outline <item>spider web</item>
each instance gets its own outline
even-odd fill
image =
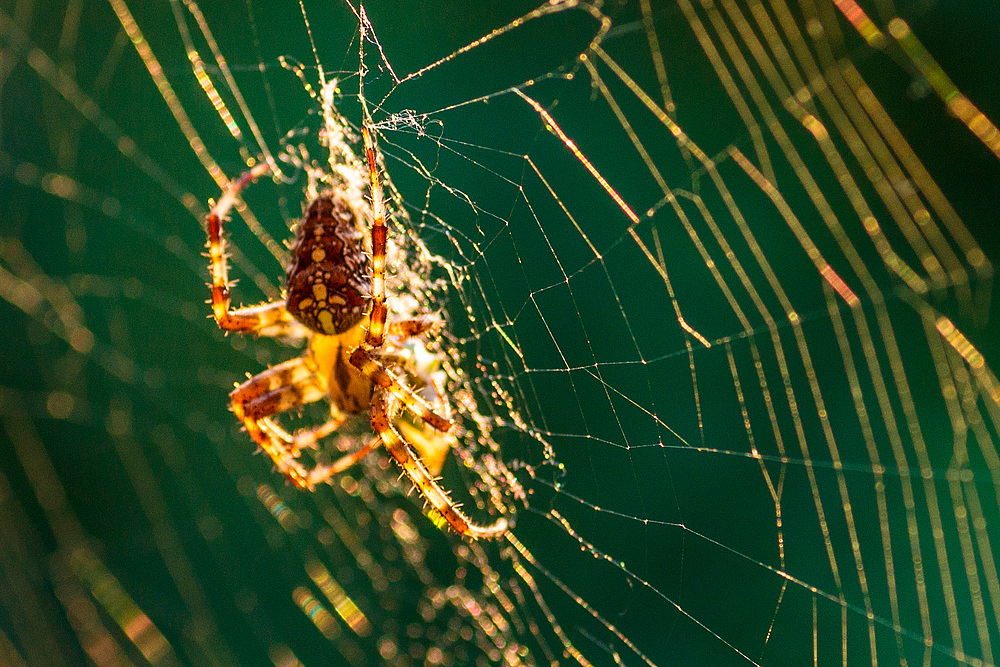
[[[0,233],[0,295],[6,335],[0,395],[4,456],[0,457],[0,655],[4,664],[807,664],[996,664],[1000,591],[994,553],[1000,506],[996,293],[998,157],[996,80],[981,74],[1000,21],[994,9],[915,2],[677,0],[668,2],[367,6],[364,32],[354,7],[338,3],[48,2],[0,2],[0,184],[5,212]],[[225,409],[232,383],[300,352],[294,343],[222,335],[208,318],[203,216],[226,183],[264,155],[284,177],[255,185],[229,225],[236,301],[277,299],[289,230],[329,154],[323,130],[335,118],[358,140],[362,91],[370,110],[390,190],[390,304],[443,313],[448,323],[438,348],[450,372],[447,391],[463,430],[442,482],[476,519],[502,510],[515,525],[503,540],[470,543],[435,527],[385,454],[372,455],[329,487],[307,495],[284,485]]]

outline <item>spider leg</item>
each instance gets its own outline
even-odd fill
[[[281,437],[276,431],[281,429],[269,417],[318,400],[326,396],[325,383],[316,376],[311,365],[305,357],[298,357],[271,368],[250,379],[231,393],[232,411],[241,420],[250,436],[272,460],[277,469],[299,488],[311,490],[319,483],[329,478],[328,466],[319,466],[310,471],[297,460],[300,445],[292,435],[291,442]],[[329,427],[329,422],[312,431],[317,434]]]
[[[350,362],[376,385],[369,409],[373,427],[392,457],[397,461],[427,501],[458,533],[471,538],[485,538],[496,537],[506,532],[508,524],[503,516],[490,526],[479,526],[466,517],[436,482],[405,440],[400,437],[393,425],[397,400],[422,419],[427,426],[444,434],[452,427],[451,420],[436,414],[429,403],[403,384],[377,357],[377,350],[383,346],[388,313],[385,290],[386,238],[385,207],[382,184],[378,175],[374,145],[369,128],[371,119],[361,97],[364,114],[362,133],[368,165],[372,204],[371,306],[367,331],[364,341],[351,353]],[[389,327],[391,334],[411,337],[428,331],[434,327],[432,318],[414,318]]]
[[[309,334],[309,330],[295,319],[287,309],[284,302],[273,302],[230,310],[228,294],[224,295],[224,302],[216,304],[216,290],[213,285],[213,314],[219,327],[224,330],[242,333],[251,333],[258,336],[296,338],[306,338]]]
[[[271,436],[284,442],[296,456],[303,448],[315,449],[317,441],[335,432],[346,421],[346,416],[331,403],[331,418],[322,424],[314,427],[297,429],[294,434],[290,434],[273,420],[268,417],[260,421],[262,428]]]
[[[281,363],[269,368],[248,380],[231,392],[230,396],[234,403],[244,405],[257,400],[268,393],[306,381],[315,380],[315,372],[310,360],[306,357],[300,356]],[[266,415],[255,416],[255,419]]]
[[[429,403],[400,382],[398,378],[368,349],[366,343],[352,351],[350,359],[351,363],[383,390],[390,393],[434,429],[446,433],[452,426],[451,420],[437,414]]]
[[[455,439],[452,434],[439,431],[430,427],[426,423],[419,425],[406,419],[393,419],[393,423],[401,436],[419,455],[422,461],[432,475],[440,474],[446,459],[455,444]],[[439,382],[432,377],[427,379],[436,396],[435,406],[439,406],[445,419],[451,419],[451,410]]]
[[[385,210],[382,186],[377,170],[374,146],[368,126],[367,116],[361,130],[366,152],[372,199],[372,249],[371,268],[372,274],[371,307],[367,334],[364,341],[350,356],[350,362],[381,388],[391,393],[428,424],[437,430],[445,432],[452,427],[451,421],[436,414],[428,403],[402,384],[375,356],[374,351],[383,346],[386,327],[387,311],[385,292],[385,273],[386,239]],[[429,329],[433,326],[431,318],[414,318],[401,321],[397,328],[402,333],[408,330],[413,331],[411,336]]]
[[[225,242],[223,236],[223,225],[239,194],[246,185],[268,171],[268,165],[262,162],[231,183],[206,218],[207,244],[210,261],[209,267],[212,278],[211,288],[213,315],[219,327],[224,330],[267,336],[305,337],[305,329],[295,321],[282,302],[269,303],[232,310],[229,292],[228,269],[225,252]]]
[[[291,446],[297,450],[308,447],[315,448],[315,441],[333,432],[343,423],[344,419],[332,419],[320,426],[310,429],[302,429],[296,432],[294,436],[289,434],[271,420],[261,420],[266,426],[266,430],[274,436],[284,440]],[[331,464],[324,466],[318,466],[308,474],[314,486],[329,481],[329,479],[353,466],[369,453],[382,444],[381,439],[377,436],[370,439],[368,443],[353,452],[343,455]]]
[[[381,438],[377,436],[370,439],[368,443],[354,452],[345,455],[334,462],[327,467],[328,474],[332,476],[344,471],[354,465],[377,447],[382,444]]]
[[[391,336],[398,336],[404,339],[420,336],[426,334],[433,335],[440,329],[443,323],[436,315],[423,315],[401,320],[394,320],[388,323],[387,328],[387,334]]]
[[[420,459],[431,475],[439,475],[449,454],[455,443],[454,437],[450,434],[441,432],[425,426],[421,428],[404,419],[396,419],[393,423],[401,438],[419,455]]]
[[[372,200],[372,252],[371,263],[372,279],[370,321],[365,343],[369,349],[375,349],[382,346],[387,315],[385,287],[386,238],[385,209],[382,185],[377,172],[374,146],[368,127],[370,119],[366,117],[362,126],[362,133],[367,159]]]
[[[323,483],[328,482],[331,478],[353,466],[365,456],[377,447],[382,444],[381,438],[377,436],[370,439],[368,443],[354,452],[346,454],[327,466],[318,466],[307,473],[307,480],[310,486],[301,488],[307,488],[312,489],[317,485]]]
[[[450,498],[431,475],[425,465],[414,453],[411,447],[397,432],[393,422],[397,411],[395,395],[377,389],[371,403],[370,412],[373,428],[390,454],[397,462],[421,494],[436,512],[450,524],[454,530],[464,536],[472,538],[491,538],[499,536],[506,532],[508,524],[505,518],[501,517],[489,526],[482,526],[472,522]]]

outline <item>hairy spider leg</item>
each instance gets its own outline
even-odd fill
[[[245,408],[245,412],[251,419],[260,419],[276,412],[263,408],[271,399],[263,400],[278,391],[295,385],[310,384],[316,385],[317,390],[325,391],[324,382],[316,376],[314,365],[311,360],[304,356],[299,356],[276,365],[265,370],[242,384],[231,392],[231,398]]]
[[[299,488],[310,490],[330,477],[328,466],[318,466],[309,471],[298,460],[299,447],[274,436],[273,429],[278,427],[269,417],[324,398],[327,393],[325,382],[316,376],[309,360],[303,357],[297,357],[266,370],[237,387],[230,395],[232,411],[243,424],[251,437],[272,460],[277,469]]]
[[[366,120],[362,132],[367,158],[372,196],[372,274],[371,307],[368,330],[364,341],[351,355],[350,362],[381,388],[394,394],[400,401],[434,428],[444,433],[452,427],[452,421],[435,413],[430,404],[407,388],[379,360],[375,351],[383,345],[386,327],[387,311],[385,292],[385,273],[386,239],[385,211],[382,186],[378,175],[374,146]],[[429,319],[413,319],[407,324],[400,323],[400,331],[408,328],[421,333],[432,326]]]
[[[507,520],[502,517],[488,527],[475,524],[456,506],[394,427],[396,399],[433,429],[445,434],[452,426],[451,419],[438,415],[430,404],[407,387],[379,360],[376,350],[383,346],[388,314],[385,293],[385,263],[387,238],[383,192],[377,169],[374,147],[368,125],[370,120],[366,113],[362,133],[366,153],[372,197],[372,275],[371,308],[366,339],[351,353],[350,362],[373,381],[376,387],[369,410],[373,428],[389,452],[433,509],[459,533],[469,538],[490,538],[499,536],[507,531]],[[414,318],[389,327],[391,333],[404,339],[429,331],[434,325],[434,318]]]
[[[481,538],[494,538],[507,531],[507,521],[502,516],[489,526],[478,525],[462,512],[460,508],[438,484],[408,444],[397,432],[393,422],[398,408],[394,395],[376,389],[370,409],[373,427],[389,453],[398,463],[417,489],[436,512],[447,521],[455,531],[464,536],[476,539]]]
[[[306,333],[305,327],[295,320],[282,301],[231,310],[229,292],[228,271],[223,234],[224,222],[242,190],[250,183],[270,169],[266,162],[261,162],[230,184],[206,218],[208,240],[207,244],[210,261],[209,269],[212,277],[211,296],[213,315],[219,327],[224,330],[274,337],[280,336],[305,337]]]
[[[428,402],[402,383],[373,353],[365,349],[364,345],[353,351],[349,360],[379,388],[394,395],[397,399],[434,429],[443,432],[449,431],[452,426],[452,421],[437,414]]]
[[[407,339],[427,334],[431,335],[437,332],[442,326],[442,322],[436,315],[424,315],[402,320],[394,320],[388,323],[386,328],[388,336],[398,336],[404,339]]]
[[[329,475],[332,476],[340,473],[354,465],[377,447],[382,444],[381,438],[377,436],[370,439],[368,443],[354,452],[346,454],[335,461],[327,467]]]
[[[317,449],[317,441],[337,431],[346,420],[346,416],[330,402],[331,418],[319,426],[300,428],[292,435],[270,418],[265,418],[259,421],[261,428],[272,437],[281,441],[295,454],[305,448]]]
[[[244,424],[252,437],[271,458],[275,465],[297,487],[309,490],[354,465],[383,442],[379,436],[371,438],[368,443],[354,452],[347,454],[330,464],[308,470],[297,461],[300,449],[315,447],[315,441],[334,432],[344,423],[346,416],[331,404],[331,419],[318,427],[302,429],[291,435],[272,420],[272,416],[320,399],[327,394],[322,382],[314,373],[305,357],[298,357],[269,369],[250,379],[231,393],[233,411]]]
[[[381,180],[378,177],[374,147],[368,127],[367,117],[362,127],[363,142],[366,152],[372,198],[372,225],[371,229],[372,245],[372,281],[370,321],[365,343],[371,350],[382,346],[387,315],[385,291],[385,271],[387,231],[385,221],[385,210]]]

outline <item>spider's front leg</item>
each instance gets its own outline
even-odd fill
[[[223,229],[224,223],[240,192],[251,182],[269,170],[267,163],[262,162],[231,183],[206,218],[207,244],[210,261],[209,267],[212,280],[211,288],[213,315],[219,327],[224,330],[266,336],[306,337],[308,331],[292,317],[282,301],[231,310],[228,275]]]
[[[241,420],[250,436],[272,460],[276,467],[297,487],[309,490],[328,479],[334,472],[331,466],[318,466],[309,471],[298,461],[299,447],[312,445],[315,439],[334,431],[344,420],[337,410],[329,422],[306,433],[304,437],[290,436],[271,420],[273,416],[322,399],[327,395],[325,383],[315,373],[310,361],[304,357],[298,357],[273,367],[253,377],[235,389],[231,394],[233,413]]]
[[[446,432],[452,428],[452,419],[437,414],[429,403],[402,383],[385,363],[389,358],[376,352],[366,337],[365,341],[353,351],[350,357],[350,363],[372,380],[374,384],[391,393],[412,412],[437,431]],[[398,337],[403,340],[435,332],[441,328],[442,322],[437,316],[426,315],[390,322],[385,328],[387,335]]]

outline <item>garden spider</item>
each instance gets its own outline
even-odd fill
[[[439,330],[441,322],[432,315],[389,321],[385,294],[386,228],[382,185],[378,177],[374,149],[367,125],[362,128],[371,194],[370,210],[359,189],[344,183],[310,201],[297,230],[286,278],[287,299],[231,310],[222,226],[243,188],[271,169],[263,161],[232,182],[207,216],[213,315],[220,329],[263,336],[306,337],[308,342],[302,355],[265,370],[237,387],[231,394],[231,408],[255,442],[296,487],[310,490],[357,462],[382,443],[435,512],[462,535],[471,538],[500,537],[508,528],[504,517],[485,527],[472,522],[434,480],[453,441],[447,434],[452,426],[451,418],[439,414],[419,392],[430,388],[437,396],[437,403],[447,414],[447,404],[432,376],[422,338]],[[301,449],[316,447],[317,440],[337,431],[350,415],[368,412],[376,436],[361,448],[328,465],[308,469],[298,460]],[[326,424],[289,434],[272,417],[326,397],[332,413]],[[370,214],[372,254],[368,257],[360,223]],[[405,410],[420,419],[403,419]],[[424,462],[414,451],[424,453]]]

